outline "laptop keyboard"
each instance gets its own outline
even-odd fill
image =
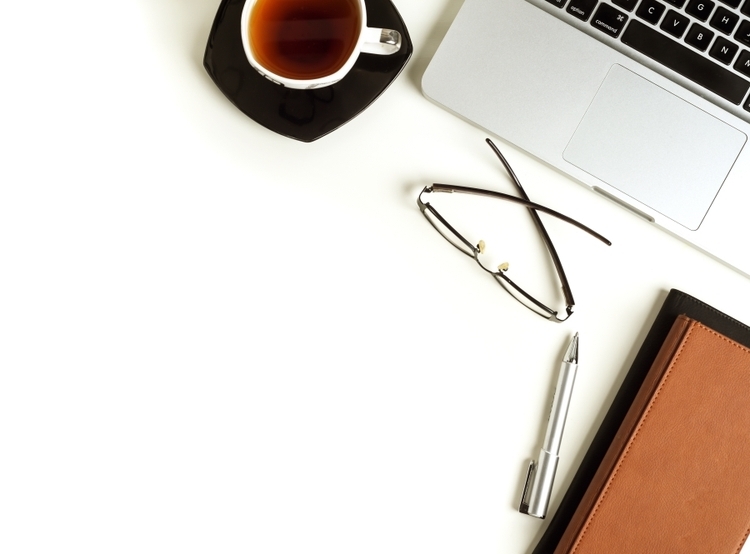
[[[746,116],[750,116],[750,0],[647,0],[545,0],[576,19],[590,24],[591,28],[650,58],[731,103],[743,107]]]

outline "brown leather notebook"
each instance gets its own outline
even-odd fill
[[[625,418],[554,551],[555,554],[603,554],[666,553],[727,554],[740,552],[750,530],[750,361],[750,350],[687,316],[679,316],[674,323]]]

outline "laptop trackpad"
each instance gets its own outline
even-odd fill
[[[692,230],[698,228],[747,139],[745,134],[619,65],[613,65],[563,154],[564,159],[656,211]]]

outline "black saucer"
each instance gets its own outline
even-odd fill
[[[377,99],[400,73],[410,58],[413,48],[406,26],[390,0],[365,0],[368,16],[368,26],[398,30],[402,36],[402,46],[398,53],[391,55],[361,54],[353,68],[342,80],[331,86],[313,90],[290,89],[273,83],[259,74],[247,61],[240,38],[240,19],[245,0],[223,0],[213,23],[204,58],[204,66],[220,90],[245,114],[260,124],[277,133],[305,142],[311,142],[327,134],[352,119]]]

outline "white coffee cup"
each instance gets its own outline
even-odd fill
[[[246,0],[241,17],[241,37],[244,50],[250,64],[261,74],[277,84],[296,89],[313,89],[331,85],[339,81],[351,70],[361,53],[384,55],[394,54],[400,50],[402,41],[400,32],[393,30],[367,27],[367,14],[364,0],[338,0],[351,17],[344,18],[314,12],[316,4],[321,4],[325,10],[331,5],[330,0],[319,2],[315,0]],[[331,51],[336,51],[336,63],[328,67],[322,61],[322,56],[329,56]],[[333,30],[335,25],[341,25],[343,21],[347,21],[344,41]],[[282,13],[269,25],[267,20],[272,9],[280,9]],[[255,35],[251,37],[253,21],[263,21]]]

